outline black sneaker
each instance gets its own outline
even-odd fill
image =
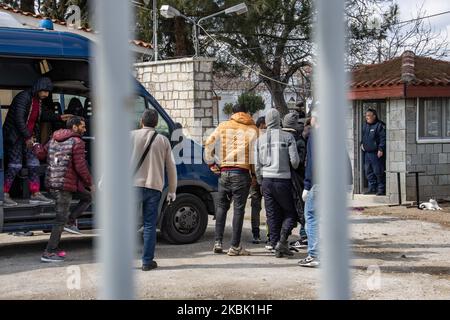
[[[304,267],[306,267],[315,268],[319,266],[319,260],[310,256],[306,257],[308,258],[303,259],[298,262],[299,266]]]
[[[223,253],[222,241],[218,240],[217,240],[214,245],[213,250],[214,253],[217,254]]]
[[[303,249],[307,247],[308,243],[306,239],[301,239],[290,243],[290,247],[292,247],[298,249]]]
[[[64,262],[65,260],[65,258],[57,253],[53,253],[45,252],[44,253],[41,257],[41,262],[50,263],[55,263]]]
[[[149,271],[157,268],[158,265],[157,264],[155,261],[152,261],[148,264],[143,264],[142,267],[142,271]]]
[[[253,236],[252,243],[255,244],[259,244],[261,243],[261,239],[260,236]]]

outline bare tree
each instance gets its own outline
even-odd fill
[[[444,31],[437,32],[432,26],[430,20],[427,19],[427,12],[423,9],[423,5],[419,7],[415,17],[409,21],[404,23],[398,20],[398,6],[394,5],[391,8],[391,15],[377,15],[373,11],[372,15],[367,15],[363,23],[366,32],[369,36],[358,41],[356,41],[356,45],[350,47],[350,51],[348,59],[349,66],[354,66],[360,64],[369,64],[378,63],[392,59],[401,55],[404,51],[409,50],[413,51],[417,55],[430,57],[440,59],[445,58],[450,56],[450,50],[448,44],[448,36]]]

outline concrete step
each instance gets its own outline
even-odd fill
[[[385,196],[367,195],[355,194],[349,202],[350,207],[372,207],[381,206],[396,205],[399,203],[397,202],[393,202],[395,203],[390,202],[390,198],[387,196]],[[407,201],[403,200],[401,205],[408,206],[413,205],[413,201]]]
[[[368,195],[356,194],[354,195],[353,196],[353,200],[366,202],[373,203],[390,204],[389,199],[389,197],[385,196]]]

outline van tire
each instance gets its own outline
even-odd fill
[[[208,223],[208,213],[205,205],[201,199],[194,195],[186,193],[177,194],[176,200],[169,206],[165,206],[163,213],[163,218],[161,226],[161,232],[164,238],[169,242],[175,244],[186,244],[193,243],[200,239],[204,234]]]

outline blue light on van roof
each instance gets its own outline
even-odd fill
[[[46,19],[41,20],[39,24],[39,28],[41,28],[49,30],[54,30],[54,26],[52,21],[50,19],[46,18]]]

